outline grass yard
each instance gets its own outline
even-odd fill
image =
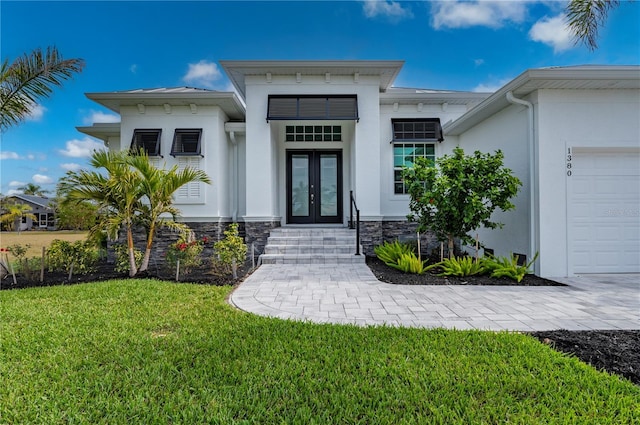
[[[231,423],[254,424],[445,424],[512,423],[631,424],[640,422],[640,388],[552,350],[529,336],[513,333],[404,329],[385,327],[365,328],[292,322],[260,317],[234,310],[224,302],[231,288],[140,280],[125,280],[0,292],[0,423],[15,424],[162,424]]]
[[[55,238],[71,242],[86,239],[87,231],[23,231],[18,234],[18,232],[6,232],[4,231],[0,233],[0,248],[4,248],[16,244],[26,245],[27,244],[31,245],[25,256],[26,258],[37,257],[41,257],[42,253],[42,247],[47,248]]]

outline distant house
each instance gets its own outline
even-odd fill
[[[402,166],[411,166],[416,157],[438,158],[460,145],[466,152],[503,150],[506,164],[523,182],[523,188],[514,201],[517,209],[494,217],[506,225],[500,230],[479,230],[481,241],[498,256],[514,252],[530,260],[539,252],[534,271],[542,277],[567,276],[584,273],[640,272],[640,158],[640,66],[578,66],[527,70],[493,94],[392,86],[402,67],[402,61],[221,61],[236,91],[222,92],[185,87],[90,93],[86,97],[118,113],[122,121],[77,128],[82,132],[102,140],[113,151],[143,147],[157,165],[200,168],[208,173],[214,184],[191,183],[174,196],[184,222],[197,231],[211,233],[231,222],[239,222],[247,238],[261,252],[272,229],[279,227],[348,227],[352,193],[361,211],[363,250],[369,255],[381,241],[414,235],[415,227],[406,221],[409,199],[402,177]]]
[[[32,209],[28,212],[36,216],[36,220],[35,221],[30,218],[24,217],[19,225],[19,230],[56,230],[55,221],[55,213],[51,205],[52,199],[32,195],[16,194],[7,198],[14,200],[16,203],[29,205]]]

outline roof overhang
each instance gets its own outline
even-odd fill
[[[413,103],[436,104],[443,104],[443,103],[464,105],[481,102],[491,95],[490,93],[470,92],[444,91],[430,91],[417,89],[411,92],[404,90],[401,92],[396,92],[391,88],[388,92],[380,94],[380,105],[391,105],[395,103]]]
[[[136,106],[139,104],[146,106],[161,106],[168,103],[172,106],[218,106],[233,120],[243,120],[245,117],[245,107],[237,95],[232,92],[223,92],[207,90],[187,89],[183,90],[161,89],[155,89],[153,90],[136,90],[121,92],[109,92],[89,93],[85,94],[88,98],[102,105],[115,112],[120,113],[122,106]]]
[[[298,74],[309,76],[325,76],[327,73],[331,75],[351,76],[356,79],[363,76],[375,76],[380,77],[380,90],[383,91],[390,87],[403,66],[404,61],[354,61],[328,60],[326,61],[220,61],[221,65],[235,87],[242,96],[246,98],[246,87],[245,80],[247,76],[265,76],[269,74],[273,76],[294,76]]]
[[[118,122],[116,123],[95,123],[91,126],[85,126],[75,127],[80,132],[104,141],[107,141],[109,137],[120,137],[120,123]]]
[[[507,92],[511,92],[517,97],[526,97],[538,90],[550,89],[555,90],[591,90],[614,89],[640,89],[640,66],[597,66],[583,66],[531,69],[524,72],[501,88],[475,107],[454,121],[443,126],[444,135],[459,135],[510,105],[506,97]]]

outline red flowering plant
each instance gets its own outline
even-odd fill
[[[180,237],[177,242],[169,245],[166,255],[167,262],[172,268],[176,267],[179,261],[182,272],[188,273],[191,268],[199,266],[202,260],[201,255],[205,244],[209,242],[209,239],[205,236],[200,239],[196,239],[193,232],[188,232]]]

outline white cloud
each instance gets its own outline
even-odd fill
[[[90,115],[85,117],[83,121],[85,125],[90,125],[94,123],[115,123],[120,122],[120,117],[114,114],[106,113],[99,111],[91,110]]]
[[[78,158],[85,157],[89,157],[96,150],[104,150],[105,148],[104,143],[96,141],[87,137],[83,138],[85,139],[80,140],[76,139],[70,140],[66,142],[66,149],[62,150],[59,150],[59,153],[65,156],[70,157]]]
[[[63,163],[59,165],[61,166],[60,167],[68,171],[76,171],[82,168],[83,167],[79,164],[75,163]]]
[[[471,90],[474,92],[490,92],[492,93],[496,91],[512,80],[511,78],[506,78],[500,80],[496,82],[486,83],[481,83]]]
[[[26,184],[25,182],[17,181],[12,181],[7,185],[10,187],[18,187],[25,186]]]
[[[138,65],[136,64],[132,64],[129,69],[131,73],[136,74],[137,72]]]
[[[53,179],[50,177],[45,175],[37,174],[36,174],[32,176],[32,178],[33,182],[39,184],[48,184],[53,183]]]
[[[11,189],[9,191],[8,189],[6,196],[11,196],[20,194],[24,194],[23,193],[21,190]]]
[[[47,109],[43,106],[39,104],[32,104],[30,108],[30,112],[29,113],[25,118],[26,120],[31,121],[40,121],[44,115]]]
[[[222,75],[216,64],[202,59],[200,62],[193,64],[188,64],[189,68],[187,73],[182,80],[189,84],[199,85],[210,88],[214,86],[212,85],[223,76]]]
[[[22,159],[16,152],[6,151],[0,151],[0,160],[13,159]]]
[[[569,49],[574,46],[574,41],[572,36],[567,27],[565,16],[561,14],[552,18],[544,17],[534,24],[529,32],[529,36],[531,40],[543,43],[553,47],[555,54]]]
[[[527,6],[526,2],[514,1],[440,1],[432,3],[432,25],[435,29],[448,28],[463,28],[475,26],[484,26],[494,28],[502,27],[506,22],[521,22],[526,18]]]
[[[379,16],[383,16],[392,19],[394,22],[405,18],[412,18],[413,14],[411,10],[407,8],[403,8],[399,2],[382,0],[365,0],[363,6],[363,10],[366,17],[371,18]]]

